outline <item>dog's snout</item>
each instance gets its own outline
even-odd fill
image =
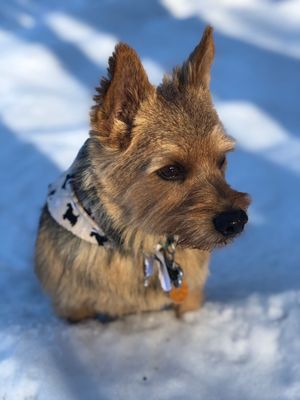
[[[241,209],[233,210],[228,212],[224,212],[217,215],[213,220],[214,225],[216,230],[220,233],[225,237],[233,236],[243,231],[244,227],[248,220],[247,214]]]

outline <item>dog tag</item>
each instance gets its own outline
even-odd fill
[[[176,288],[176,287],[171,290],[169,294],[170,299],[174,302],[174,303],[179,304],[183,303],[187,296],[189,291],[188,286],[186,282],[186,280],[185,279],[182,283],[181,287]]]
[[[183,280],[183,272],[180,266],[174,262],[173,262],[171,266],[168,269],[169,274],[172,282],[175,288],[180,288],[182,284]]]
[[[157,254],[156,252],[156,257],[158,260],[158,273],[159,279],[162,289],[166,292],[167,292],[171,291],[172,287],[172,283],[170,277],[167,266],[166,265],[165,260],[162,254],[163,253],[158,252]]]
[[[145,287],[149,286],[150,279],[153,275],[156,264],[158,268],[158,277],[163,291],[170,293],[174,287],[175,289],[179,289],[183,282],[183,272],[180,266],[174,260],[175,256],[176,246],[178,241],[178,237],[169,236],[165,242],[157,244],[156,249],[154,255],[145,255],[144,262],[144,285]]]
[[[154,270],[155,257],[153,256],[145,256],[144,263],[144,286],[147,287],[148,287],[150,278],[152,277]]]

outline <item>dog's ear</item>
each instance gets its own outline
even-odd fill
[[[181,67],[174,70],[173,78],[177,81],[179,88],[191,87],[209,89],[210,79],[210,71],[214,56],[213,28],[209,26],[207,26],[203,34],[202,38],[200,42],[195,48],[188,58]]]
[[[149,83],[148,77],[136,52],[126,44],[120,42],[116,47],[113,55],[109,58],[108,77],[101,80],[100,86],[96,89],[98,93],[94,98],[95,104],[91,111],[91,135],[95,135],[99,137],[103,143],[115,149],[123,149],[127,148],[130,142],[132,125],[136,114],[141,104],[154,90],[153,86]]]

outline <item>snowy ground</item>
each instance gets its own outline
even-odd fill
[[[0,227],[0,400],[94,400],[111,399],[292,400],[300,400],[300,220],[299,216],[300,174],[299,96],[300,90],[300,2],[296,0],[166,0],[155,1],[121,0],[88,1],[81,0],[9,0],[0,4],[0,112]],[[215,26],[217,54],[213,70],[212,87],[217,108],[229,132],[238,139],[239,149],[230,159],[229,179],[234,186],[252,194],[251,221],[245,235],[229,247],[214,253],[207,290],[207,302],[201,311],[186,316],[185,322],[179,322],[168,312],[131,317],[106,325],[91,321],[73,327],[55,317],[32,272],[32,252],[39,210],[44,200],[47,185],[60,170],[68,166],[87,134],[91,94],[99,76],[105,72],[107,58],[117,40],[127,41],[138,50],[153,82],[158,84],[163,72],[182,60],[197,42],[207,21]]]

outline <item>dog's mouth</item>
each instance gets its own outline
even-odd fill
[[[218,233],[217,231],[212,234],[198,238],[179,236],[178,243],[179,247],[187,249],[187,248],[200,250],[207,251],[211,251],[215,249],[224,247],[230,244],[243,233],[243,229],[238,232],[233,233],[225,235]]]
[[[232,239],[222,239],[211,242],[203,241],[200,243],[196,243],[180,238],[179,237],[178,246],[184,249],[192,249],[206,251],[211,251],[217,248],[221,248],[227,245],[233,241],[233,237]]]
[[[195,249],[205,251],[212,251],[215,249],[224,247],[231,243],[232,243],[236,236],[229,238],[220,238],[210,242],[206,241],[202,241],[198,243],[191,242],[190,240],[186,240],[183,238],[179,238],[178,242],[178,246],[184,249]]]

